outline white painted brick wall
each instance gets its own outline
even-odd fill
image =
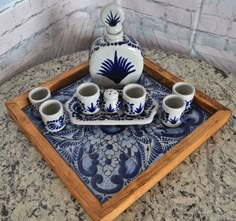
[[[118,2],[124,7],[126,14],[126,19],[124,23],[124,31],[138,39],[140,43],[143,47],[154,48],[158,48],[196,56],[201,59],[205,59],[214,64],[225,71],[236,73],[235,61],[236,57],[236,0],[180,0],[119,0]],[[20,1],[12,0],[11,4],[5,7],[0,8],[0,82],[34,65],[56,57],[82,50],[88,49],[95,38],[103,34],[103,27],[99,19],[99,13],[101,6],[113,0],[99,0],[94,1],[90,0],[85,1],[81,0],[26,0]],[[223,60],[225,64],[220,64]]]
[[[197,14],[189,11],[186,11],[186,9],[174,7],[175,6],[168,6],[166,10],[166,20],[169,22],[173,23],[177,25],[185,26],[186,27],[191,28],[194,20],[195,20],[195,14]]]

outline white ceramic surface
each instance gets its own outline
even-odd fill
[[[78,86],[76,93],[76,94],[78,98],[81,111],[85,114],[90,115],[97,113],[100,109],[100,99],[99,101],[100,95],[100,88],[96,84],[89,82],[88,83],[84,83]]]
[[[100,16],[101,20],[104,25],[106,29],[105,36],[110,40],[116,40],[117,35],[118,33],[122,33],[123,35],[122,24],[124,20],[124,12],[122,8],[118,5],[113,3],[110,3],[103,7],[102,12],[101,10]]]
[[[182,122],[182,118],[185,108],[185,102],[182,96],[173,94],[172,95],[168,95],[165,97],[164,98],[162,104],[162,114],[161,119],[163,124],[168,127],[179,127]]]
[[[104,112],[111,113],[115,113],[119,111],[120,107],[121,101],[119,101],[119,92],[117,90],[113,89],[108,89],[104,91],[103,96],[103,102],[102,100],[103,104],[102,107]]]
[[[109,114],[102,111],[100,111],[97,113],[93,115],[86,115],[80,112],[80,108],[78,108],[78,99],[75,93],[74,96],[69,99],[65,104],[65,108],[69,115],[69,116],[71,123],[78,125],[142,125],[152,123],[153,119],[159,108],[159,105],[148,93],[146,99],[146,104],[144,110],[144,111],[141,115],[137,116],[132,116],[125,114],[122,107],[117,113],[113,114]]]
[[[146,98],[146,94],[147,94],[146,90],[142,85],[136,84],[127,84],[123,89],[122,98],[123,96],[123,104],[126,114],[131,115],[140,115],[143,111],[145,106]]]
[[[175,94],[179,95],[183,97],[185,101],[185,110],[186,112],[190,110],[192,105],[192,103],[195,93],[195,89],[193,85],[189,83],[185,82],[178,82],[174,84],[172,88],[172,93]]]
[[[31,104],[33,105],[36,112],[36,114],[38,114],[39,108],[42,103],[47,100],[51,97],[51,93],[49,89],[46,87],[38,87],[33,89],[32,89],[29,94],[28,97],[30,101]]]
[[[60,101],[53,99],[45,101],[42,105],[41,104],[39,110],[43,123],[44,121],[45,127],[49,132],[56,132],[61,130],[65,127],[66,123],[65,122],[65,118],[63,108],[63,106]]]
[[[102,9],[101,14],[101,19],[105,27],[105,36],[95,40],[91,48],[90,55],[89,63],[90,65],[89,70],[94,82],[98,84],[107,88],[110,87],[118,87],[129,83],[133,83],[137,81],[140,77],[142,73],[144,64],[143,59],[143,55],[138,43],[135,39],[129,36],[123,35],[122,24],[124,17],[124,13],[121,7],[113,3],[107,5]]]

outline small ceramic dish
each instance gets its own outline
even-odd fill
[[[158,110],[159,106],[159,104],[147,93],[146,101],[145,106],[143,113],[137,116],[133,116],[127,115],[123,109],[124,108],[120,108],[120,109],[117,113],[111,114],[105,112],[101,110],[97,113],[93,115],[86,115],[81,112],[80,108],[76,94],[73,95],[65,104],[65,108],[69,115],[70,120],[72,124],[81,125],[141,125],[148,124],[152,122],[154,117]],[[118,90],[119,94],[123,94],[121,90]],[[104,92],[102,89],[101,91],[102,95]]]

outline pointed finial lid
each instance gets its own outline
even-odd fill
[[[124,12],[122,8],[118,5],[114,3],[110,3],[105,6],[104,7],[101,12],[100,16],[102,21],[106,28],[105,35],[108,40],[117,40],[122,37],[123,37],[123,31],[122,24],[124,20]]]

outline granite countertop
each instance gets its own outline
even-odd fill
[[[184,161],[116,219],[125,221],[142,220],[154,221],[183,220],[225,220],[230,221],[236,220],[236,135],[236,97],[235,93],[236,85],[236,76],[230,74],[228,75],[206,63],[180,55],[154,50],[145,50],[146,57],[154,61],[184,80],[192,83],[200,90],[229,108],[233,111],[233,115],[226,125]],[[56,59],[34,67],[14,77],[0,86],[0,132],[0,216],[1,220],[23,221],[30,220],[43,220],[47,221],[58,220],[90,220],[89,216],[85,213],[83,209],[71,195],[33,146],[23,134],[8,114],[4,103],[18,95],[66,70],[87,60],[89,52],[83,51]]]

